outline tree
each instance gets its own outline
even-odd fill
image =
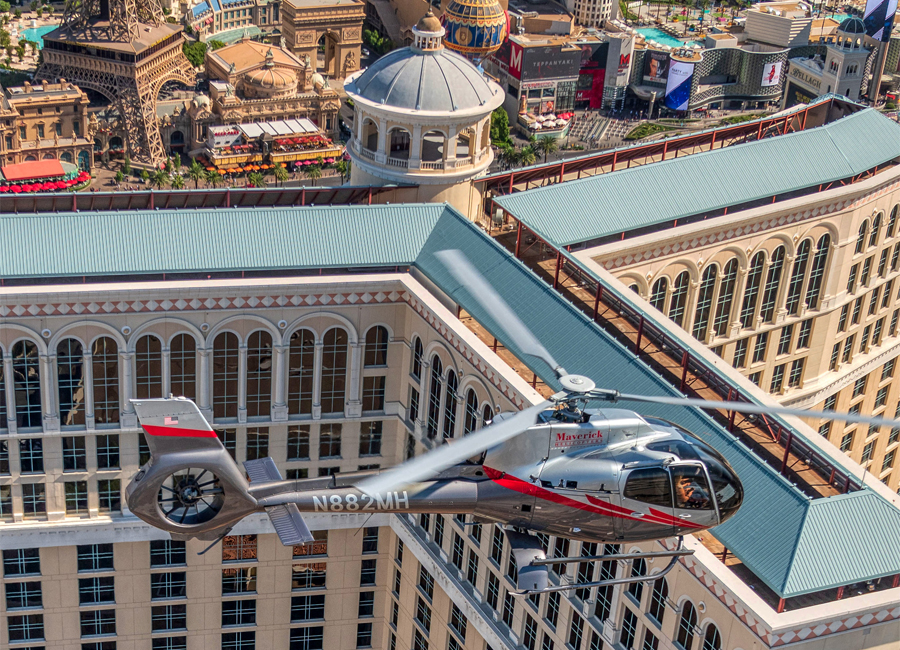
[[[351,167],[351,162],[343,159],[335,163],[334,167],[337,172],[341,175],[341,184],[344,184],[345,178],[350,175]]]
[[[23,61],[25,54],[25,49],[23,46],[19,45],[15,47],[15,52],[20,62]]]
[[[15,8],[14,14],[15,18],[20,19],[22,16],[22,10],[17,8],[16,10]]]
[[[322,177],[322,168],[318,165],[309,165],[304,168],[304,172],[308,179],[312,181],[313,186],[315,186],[317,181]]]
[[[30,4],[30,8],[32,12],[36,11],[39,6],[39,2],[36,1],[38,0],[32,0]]]
[[[516,149],[509,144],[505,143],[500,145],[497,157],[498,161],[502,167],[508,168],[515,163],[516,157]]]
[[[141,171],[140,176],[142,180],[142,181],[146,182],[150,179],[150,175],[147,169]]]
[[[219,40],[214,39],[207,41],[207,45],[210,49],[215,50],[219,49],[226,46],[226,43]]]
[[[199,181],[205,178],[205,171],[202,165],[196,160],[192,160],[188,170],[188,176],[195,184],[195,189],[198,189],[199,185]]]
[[[179,190],[184,189],[185,183],[183,176],[178,173],[171,178],[170,185],[172,189]]]
[[[0,0],[0,12],[4,13],[8,13],[10,11],[11,7],[10,3],[5,1],[6,0]]]
[[[115,180],[117,184],[122,182],[125,178],[125,174],[120,170],[118,170],[115,175]]]
[[[165,164],[165,171],[170,174],[174,171],[174,167],[173,162],[171,158],[167,158]]]
[[[4,29],[0,29],[0,47],[5,48],[9,48],[11,44],[11,36],[9,32]]]
[[[130,159],[131,158],[126,155],[124,159],[122,170],[126,175],[131,173],[131,163]]]
[[[175,169],[179,171],[182,166],[182,162],[180,153],[176,152],[175,152],[173,156],[173,160]]]
[[[530,145],[522,148],[517,152],[517,162],[523,166],[529,166],[534,164],[536,160],[535,150]]]
[[[200,68],[204,65],[207,48],[207,44],[200,41],[196,41],[192,42],[186,42],[181,46],[186,57],[194,67]]]
[[[277,182],[280,182],[282,187],[284,186],[284,182],[288,179],[289,173],[285,166],[281,164],[277,164],[274,169],[274,176]]]
[[[168,185],[170,181],[170,176],[166,171],[162,169],[157,169],[154,173],[151,179],[152,184],[158,189],[162,189]]]
[[[37,54],[38,50],[38,46],[36,42],[32,41],[28,41],[28,45],[31,50],[33,56]]]
[[[547,163],[548,155],[554,153],[558,150],[558,146],[556,138],[549,136],[540,137],[535,144],[536,151],[537,151],[543,154],[544,163]]]
[[[509,117],[505,109],[499,107],[493,111],[491,116],[490,137],[492,144],[499,146],[506,144],[511,145],[509,121]]]
[[[43,14],[43,10],[42,8],[38,8],[35,12],[38,18],[42,18]]]
[[[252,187],[259,188],[264,188],[267,184],[262,174],[258,172],[253,172],[248,175],[248,181]]]
[[[205,172],[205,179],[207,184],[213,187],[217,187],[221,180],[221,175],[215,170],[210,170]]]

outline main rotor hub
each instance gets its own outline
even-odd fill
[[[595,388],[595,384],[590,378],[579,375],[570,374],[562,376],[559,380],[564,391],[575,393],[587,393]]]

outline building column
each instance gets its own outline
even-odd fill
[[[85,391],[84,401],[85,407],[85,419],[86,427],[89,431],[95,428],[94,404],[93,381],[92,352],[85,352],[83,356],[83,379]]]
[[[346,409],[346,417],[360,417],[362,412],[361,396],[362,371],[361,366],[362,350],[365,343],[358,341],[350,346],[351,351],[350,364],[349,389],[348,401]]]
[[[314,372],[313,395],[312,415],[315,420],[321,419],[321,394],[322,372],[323,352],[324,344],[320,341],[315,342],[314,361]]]
[[[289,347],[281,345],[275,345],[274,350],[273,376],[274,382],[274,401],[271,412],[271,417],[272,421],[287,421],[288,417],[287,406],[285,401],[286,385],[286,377],[285,358]]]
[[[384,119],[379,120],[378,143],[376,154],[376,161],[382,163],[386,163],[386,159],[389,155],[387,139],[387,120]]]
[[[247,361],[248,349],[245,343],[239,346],[238,389],[238,422],[242,424],[246,423],[247,419],[246,397],[247,395],[247,371],[248,363]]]
[[[210,365],[209,361],[211,352],[208,348],[198,348],[197,353],[199,357],[197,381],[197,404],[201,412],[208,421],[212,423],[212,412],[210,394],[210,384],[209,379]]]
[[[134,356],[133,352],[119,351],[119,358],[120,405],[120,426],[123,428],[136,428],[138,425],[136,414],[130,400],[133,396],[133,378],[132,361]]]
[[[409,169],[419,169],[421,165],[422,145],[422,126],[418,124],[413,126],[413,131],[411,137],[411,142],[409,164]]]
[[[53,370],[55,367],[55,355],[40,355],[40,367],[42,398],[43,420],[43,427],[45,432],[54,432],[59,431],[59,420],[55,403],[55,383],[53,380]]]
[[[163,397],[168,397],[171,393],[171,352],[169,346],[164,346],[161,352],[161,366],[162,386],[161,388]]]
[[[15,395],[14,378],[12,362],[12,357],[7,354],[3,356],[3,363],[4,385],[6,397],[7,411],[7,426],[9,434],[13,434],[17,433],[17,423],[15,411]]]
[[[741,328],[740,316],[748,272],[747,268],[739,270],[737,280],[734,291],[734,297],[732,303],[734,318],[730,326],[731,330],[729,334],[729,338],[734,338],[739,336]]]

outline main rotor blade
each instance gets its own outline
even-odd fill
[[[412,459],[376,476],[365,480],[356,485],[358,489],[370,496],[383,495],[391,491],[396,491],[425,480],[429,479],[442,471],[517,435],[527,428],[535,424],[538,414],[554,404],[548,400],[520,411],[511,417],[448,444],[443,444],[435,449]]]
[[[630,401],[663,404],[677,406],[689,406],[707,409],[716,409],[756,414],[780,414],[811,418],[819,418],[831,420],[891,427],[900,427],[900,421],[877,417],[830,411],[817,411],[779,406],[758,405],[753,403],[730,401],[721,401],[661,396],[650,396],[627,394],[618,394],[615,399],[619,401]]]
[[[453,276],[489,314],[504,331],[517,347],[524,353],[542,360],[549,365],[559,377],[566,375],[565,369],[560,366],[545,347],[539,341],[461,251],[455,249],[439,251],[435,255]]]

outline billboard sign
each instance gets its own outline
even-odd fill
[[[691,93],[692,81],[694,69],[694,63],[672,59],[668,67],[668,75],[665,94],[665,104],[668,109],[681,111],[688,109]]]
[[[651,50],[647,50],[644,61],[643,80],[651,82],[662,83],[666,81],[669,73],[669,53]]]
[[[761,86],[766,87],[778,85],[781,79],[782,66],[782,62],[765,63],[761,82]]]
[[[872,38],[884,42],[889,41],[895,14],[897,10],[898,4],[897,0],[867,0],[864,12],[863,18],[866,28],[866,34]]]
[[[581,57],[579,75],[577,82],[575,99],[579,102],[589,102],[589,108],[598,108],[602,107],[603,91],[608,57],[610,46],[607,42],[580,43],[581,51]]]
[[[537,47],[524,47],[514,42],[511,45],[509,70],[511,74],[521,81],[535,81],[545,79],[574,78],[578,75],[582,54],[581,49],[569,49],[564,52],[561,46]]]

